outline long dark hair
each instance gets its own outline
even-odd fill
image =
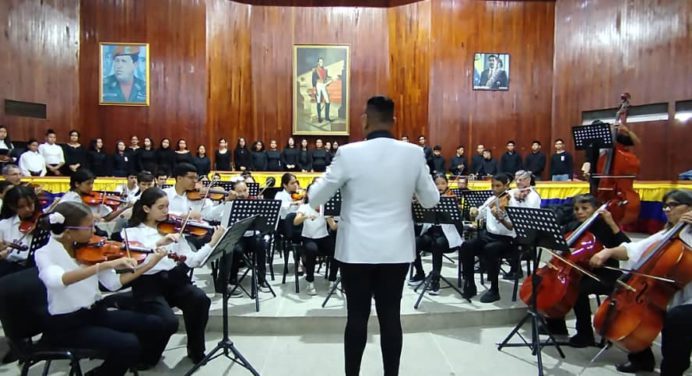
[[[94,179],[97,177],[91,171],[85,168],[80,168],[71,175],[70,180],[70,190],[75,191],[77,185],[92,179]]]
[[[14,148],[13,144],[12,144],[9,132],[6,126],[2,125],[0,125],[0,129],[5,129],[7,135],[4,141],[7,148],[11,150],[12,149]]]
[[[7,192],[3,198],[3,204],[0,210],[0,220],[11,218],[17,214],[17,206],[20,199],[24,198],[34,203],[34,214],[41,213],[41,206],[34,189],[23,185],[19,185],[12,188]]]
[[[143,223],[147,220],[147,214],[144,210],[144,206],[150,207],[154,205],[158,199],[159,199],[168,195],[161,189],[157,187],[153,187],[148,189],[142,193],[139,200],[135,204],[132,210],[132,215],[128,222],[128,227],[134,227],[138,226]]]

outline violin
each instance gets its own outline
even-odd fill
[[[214,231],[214,227],[210,226],[206,222],[193,220],[189,220],[189,218],[185,218],[173,215],[169,215],[167,220],[159,223],[157,227],[159,232],[162,234],[172,234],[179,233],[202,237],[207,235],[209,233]]]
[[[83,203],[89,206],[93,206],[104,205],[108,206],[112,208],[116,208],[128,202],[127,200],[115,195],[110,195],[103,192],[93,192],[89,194],[81,194],[82,200]]]
[[[90,265],[124,257],[134,258],[139,265],[145,260],[148,255],[154,253],[154,250],[144,247],[141,243],[133,241],[125,242],[118,242],[105,239],[107,238],[93,235],[88,243],[79,245],[75,250],[75,257],[80,263]],[[184,261],[186,256],[179,256],[174,253],[169,253],[168,257],[176,261]]]
[[[31,218],[27,219],[21,219],[19,226],[19,230],[23,235],[31,234],[35,229],[39,221],[42,216],[42,212],[36,212]]]
[[[688,225],[681,221],[668,231],[662,239],[648,248],[633,268],[622,275],[618,281],[621,282],[599,307],[593,319],[594,326],[597,332],[618,346],[632,352],[639,352],[649,347],[661,331],[668,304],[674,294],[692,281],[692,250],[678,237]]]
[[[202,193],[200,189],[190,190],[192,191],[187,191],[187,198],[192,201],[198,201],[203,199],[208,198],[214,201],[221,201],[225,199],[230,193],[222,189],[216,188],[208,188],[205,193]]]
[[[303,200],[304,199],[306,195],[306,191],[301,189],[299,189],[295,192],[291,193],[291,199],[295,201]]]

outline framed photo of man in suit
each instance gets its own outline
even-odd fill
[[[145,43],[107,43],[100,43],[99,96],[100,94],[99,104],[107,105],[148,106],[150,98],[149,65],[149,45]]]
[[[473,74],[473,90],[509,91],[510,73],[510,55],[506,53],[475,53],[474,57]]]
[[[293,52],[293,135],[325,135],[330,136],[349,135],[349,105],[350,47],[346,45],[294,45]]]

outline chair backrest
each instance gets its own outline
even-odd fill
[[[45,321],[48,316],[46,288],[38,276],[38,269],[34,267],[5,276],[0,281],[0,321],[6,336],[13,342],[18,342],[42,333]]]
[[[293,223],[297,213],[288,213],[284,221],[284,229],[282,229],[285,236],[291,241],[300,241],[302,234],[303,224],[299,225],[294,225]]]

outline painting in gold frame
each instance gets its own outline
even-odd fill
[[[99,104],[104,105],[148,106],[150,101],[149,44],[145,43],[115,43],[105,42],[100,44],[99,94]]]

